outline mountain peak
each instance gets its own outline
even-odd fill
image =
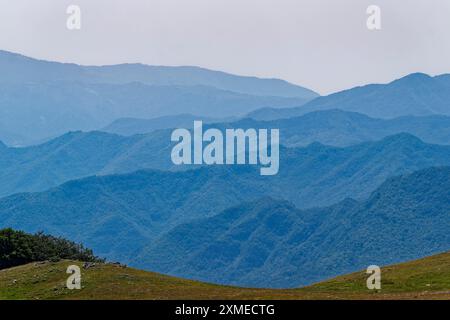
[[[425,73],[419,72],[414,72],[416,73],[412,73],[404,77],[405,78],[432,78],[431,76]]]
[[[422,169],[414,172],[392,177],[388,179],[372,193],[368,201],[371,205],[376,204],[380,204],[387,207],[389,203],[395,203],[395,205],[399,205],[400,201],[417,201],[420,203],[433,198],[447,199],[448,197],[450,171],[450,167],[446,166],[439,166]],[[433,210],[425,207],[425,211],[428,215]]]
[[[407,144],[412,145],[421,145],[425,144],[422,140],[415,136],[409,133],[406,133],[402,132],[404,133],[400,133],[393,135],[389,136],[381,140],[380,143],[390,145],[395,145],[399,144],[403,145]]]
[[[405,83],[409,85],[416,83],[421,83],[425,81],[428,81],[433,79],[434,78],[429,75],[424,73],[416,72],[403,77],[392,82],[393,83]]]

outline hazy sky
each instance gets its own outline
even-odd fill
[[[111,64],[127,62],[139,62],[155,65],[195,65],[239,74],[281,78],[310,88],[323,94],[373,82],[386,82],[412,72],[425,72],[431,74],[450,73],[450,0],[194,0],[0,0],[0,49],[16,52],[38,58],[84,64]],[[78,31],[69,31],[66,27],[66,8],[72,4],[79,5],[82,11],[82,28]],[[382,31],[369,31],[366,26],[366,8],[373,4],[381,7]]]

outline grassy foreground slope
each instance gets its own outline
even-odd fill
[[[71,261],[33,263],[0,271],[0,299],[154,299],[158,300],[173,299],[282,299],[450,299],[450,252],[423,259],[382,268],[382,289],[377,292],[366,290],[366,283],[367,276],[364,271],[340,277],[311,286],[299,289],[283,290],[249,289],[220,286],[174,278],[158,274],[110,264],[97,264],[86,269],[82,267],[82,290],[70,290],[66,289],[65,282],[68,276],[65,271],[68,265],[75,264],[82,266],[81,262]]]

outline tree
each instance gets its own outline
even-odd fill
[[[58,261],[64,259],[78,260],[88,262],[102,262],[104,261],[93,254],[92,250],[85,248],[82,244],[78,244],[60,237],[56,237],[42,233],[30,234],[8,228],[0,230],[0,269],[8,268],[36,261],[46,261],[44,260]]]

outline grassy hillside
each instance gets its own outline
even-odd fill
[[[199,282],[189,281],[110,264],[98,264],[86,269],[82,268],[82,289],[70,291],[65,286],[67,265],[76,264],[82,266],[81,262],[71,261],[34,263],[0,271],[0,299],[155,299],[159,300],[176,299],[326,299],[450,299],[450,252],[398,265],[382,268],[382,289],[378,292],[366,290],[365,284],[367,276],[364,271],[340,277],[308,287],[298,289],[284,290],[248,289],[212,285]]]

